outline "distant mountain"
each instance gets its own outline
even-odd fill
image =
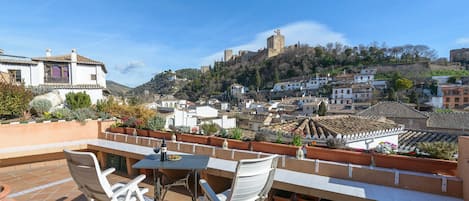
[[[110,91],[111,95],[117,96],[121,96],[126,94],[128,91],[132,89],[132,88],[118,83],[110,80],[106,80],[106,85],[108,90]]]

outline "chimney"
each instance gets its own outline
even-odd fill
[[[71,62],[75,62],[76,64],[77,60],[77,56],[76,49],[72,49],[71,56]]]
[[[51,55],[51,49],[49,48],[47,49],[46,50],[46,57],[50,57]]]

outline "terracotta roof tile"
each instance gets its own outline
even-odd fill
[[[419,142],[431,142],[444,141],[453,143],[457,143],[458,139],[458,135],[442,133],[426,131],[412,130],[408,130],[404,133],[399,135],[399,148],[398,146],[399,151],[409,152],[411,151],[415,151],[416,147]]]
[[[46,61],[59,62],[63,62],[70,63],[71,61],[71,55],[69,54],[65,54],[67,55],[62,55],[46,57],[40,57],[32,58],[33,61]],[[107,73],[107,71],[104,63],[97,61],[91,59],[78,54],[77,55],[77,63],[83,64],[100,65],[102,66],[103,70],[103,71]]]
[[[380,102],[358,113],[357,114],[357,115],[362,116],[380,116],[398,118],[427,118],[427,116],[423,113],[413,108],[401,103],[397,102],[389,102],[385,101],[387,102]]]

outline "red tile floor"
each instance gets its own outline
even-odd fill
[[[70,175],[64,159],[63,160],[54,161],[14,166],[0,168],[0,183],[5,183],[11,186],[11,190],[10,196],[17,201],[86,201],[86,199],[78,189]],[[175,187],[175,189],[167,193],[165,200],[172,201],[178,201],[191,200],[191,196],[182,189]],[[126,182],[131,179],[125,177],[113,174],[108,177],[110,181],[111,185],[117,182]],[[146,195],[149,197],[153,197],[153,186],[148,183],[141,183],[140,186],[148,188],[150,190]]]

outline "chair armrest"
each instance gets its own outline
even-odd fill
[[[134,189],[138,189],[138,185],[137,184],[143,181],[146,177],[146,176],[142,174],[125,184],[124,186],[114,193],[113,197],[116,197],[126,192],[131,188],[134,187]]]
[[[206,198],[207,197],[209,200],[214,201],[220,201],[217,196],[216,194],[207,182],[206,180],[200,178],[199,183],[201,187],[204,192]]]
[[[109,168],[105,170],[100,173],[105,177],[107,176],[116,170],[115,168]]]

